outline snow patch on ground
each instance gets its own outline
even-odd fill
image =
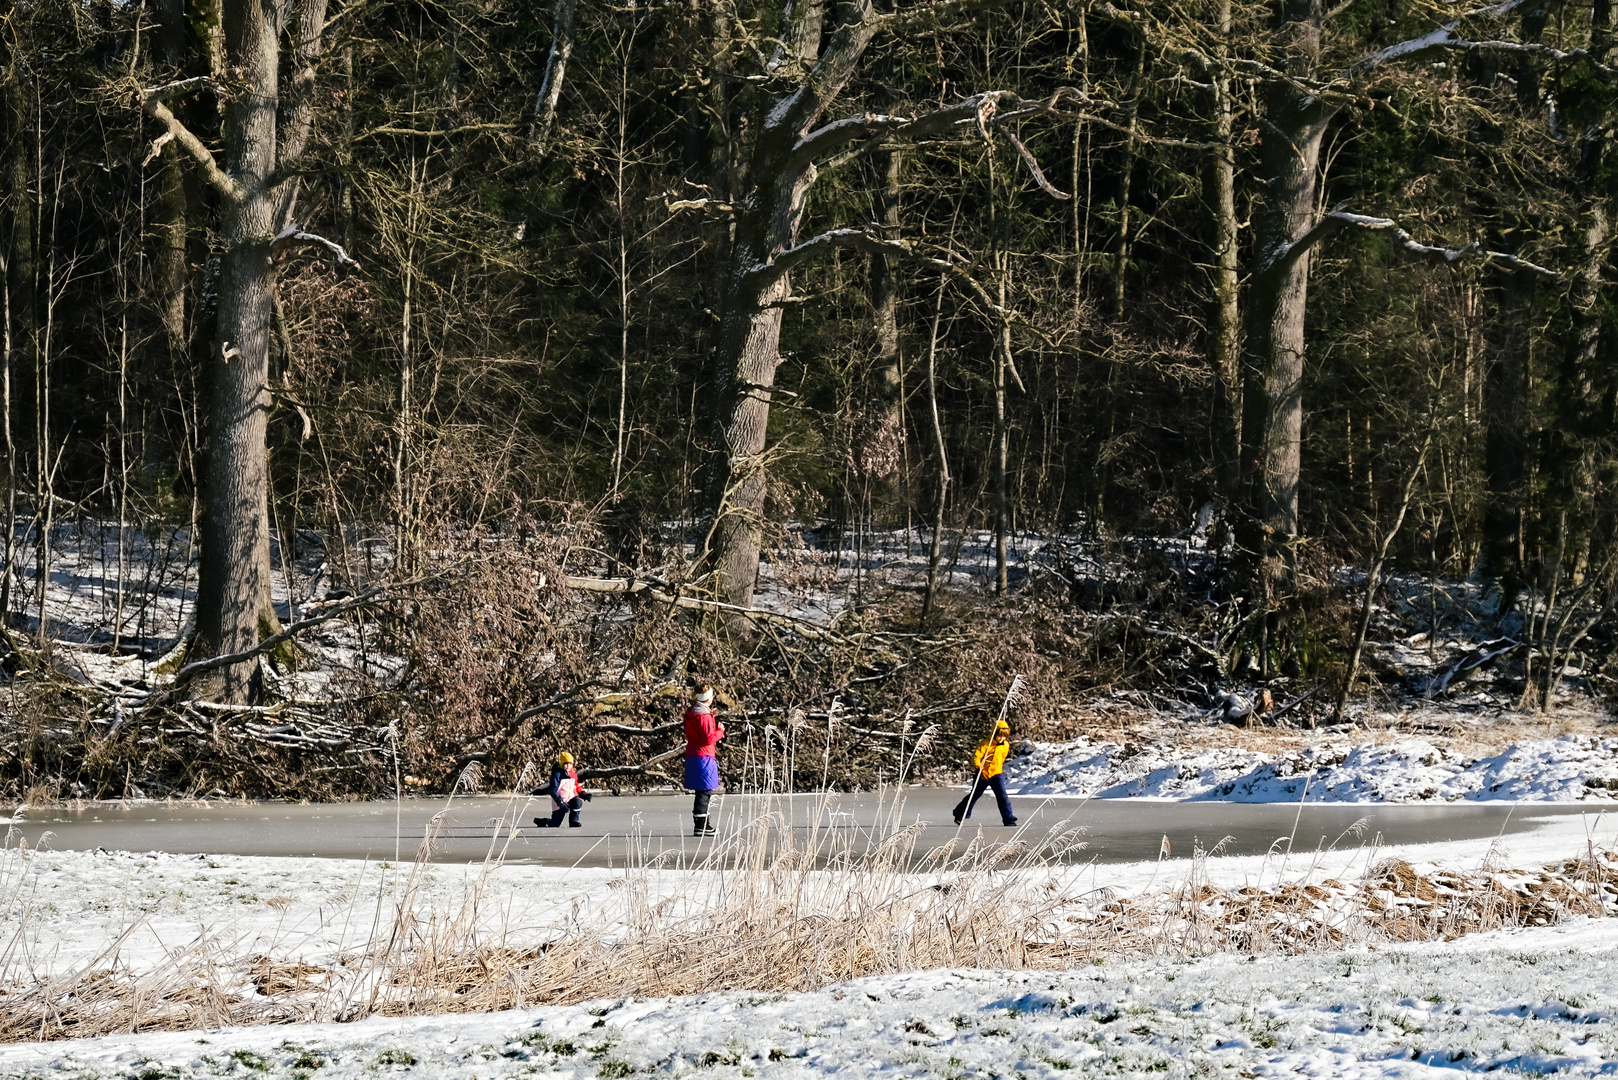
[[[1450,1077],[1458,1070],[1581,1077],[1618,1073],[1618,990],[1608,975],[1618,949],[1618,925],[1583,921],[1547,930],[1493,934],[1451,944],[1291,956],[1166,959],[1102,964],[1068,972],[944,970],[869,978],[805,994],[723,993],[671,999],[617,1000],[480,1015],[374,1019],[351,1025],[299,1025],[112,1037],[0,1048],[0,1076],[30,1078],[353,1077],[390,1073],[471,1080],[517,1076],[614,1078],[637,1074],[784,1077],[839,1073],[862,1076],[1191,1076]]]
[[[1618,798],[1618,738],[1568,734],[1558,738],[1516,743],[1493,755],[1473,758],[1417,738],[1364,746],[1332,740],[1275,754],[1232,747],[1183,750],[1159,743],[1081,739],[1065,743],[1027,743],[1027,755],[1013,759],[1008,769],[1015,790],[1023,794],[1060,794],[1104,798],[1144,798],[1246,802],[1304,801],[1349,803],[1491,801],[1560,803]]]

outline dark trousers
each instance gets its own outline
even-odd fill
[[[560,827],[564,818],[570,816],[570,825],[581,825],[580,814],[585,801],[580,797],[576,796],[563,806],[556,808],[554,800],[550,823],[550,827]]]
[[[985,778],[980,772],[975,778],[972,788],[955,807],[954,816],[958,822],[964,818],[969,818],[976,803],[986,790],[990,789],[994,791],[1003,824],[1012,825],[1016,820],[1004,783],[1003,774]]]
[[[706,822],[709,815],[710,802],[715,791],[707,790],[699,790],[694,793],[693,814],[699,827]]]

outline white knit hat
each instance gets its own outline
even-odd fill
[[[714,698],[714,692],[711,686],[705,685],[699,688],[695,699],[698,704],[708,704],[712,702]]]

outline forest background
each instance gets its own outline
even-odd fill
[[[1203,0],[1127,9],[1104,3],[693,2],[553,7],[506,0],[3,2],[0,130],[5,496],[5,782],[19,792],[350,795],[453,787],[472,765],[500,784],[559,746],[583,747],[595,775],[656,783],[671,757],[673,697],[693,678],[721,683],[742,737],[793,748],[784,775],[859,784],[909,762],[953,764],[1022,673],[1027,731],[1068,738],[1084,729],[1083,700],[1132,689],[1234,714],[1268,698],[1294,723],[1342,722],[1357,689],[1441,699],[1455,674],[1491,665],[1512,708],[1549,710],[1566,684],[1589,698],[1612,693],[1618,395],[1610,263],[1617,17],[1610,3]],[[1377,629],[1464,639],[1425,682],[1403,682],[1365,647]],[[54,607],[53,564],[97,549],[102,618],[92,627]],[[843,596],[831,621],[761,601],[795,577]],[[1393,572],[1428,586],[1397,626],[1376,613]],[[947,588],[964,545],[983,535],[987,571],[971,588]],[[903,584],[872,570],[896,542],[924,568]],[[1014,555],[1036,533],[1065,554],[1034,575]],[[88,654],[139,660],[138,671],[98,676]],[[174,594],[185,617],[166,630],[148,606]]]

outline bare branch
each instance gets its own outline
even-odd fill
[[[1478,242],[1470,243],[1461,248],[1453,249],[1419,243],[1392,219],[1353,214],[1335,208],[1326,217],[1341,224],[1376,231],[1388,231],[1394,235],[1402,249],[1413,255],[1451,265],[1465,258],[1479,256],[1489,262],[1502,264],[1511,268],[1555,278],[1559,272],[1511,254],[1484,249]],[[1310,233],[1320,228],[1318,224]]]
[[[443,129],[426,129],[404,128],[391,125],[385,125],[371,129],[356,136],[353,141],[357,142],[375,137],[387,135],[402,137],[447,137],[469,132],[513,130],[517,125],[510,123],[491,122],[467,124]]]
[[[605,594],[644,594],[657,601],[678,608],[731,614],[756,622],[783,626],[812,639],[845,642],[851,640],[826,627],[805,619],[716,601],[681,595],[677,589],[673,594],[666,592],[644,579],[631,578],[617,579],[589,578],[570,576],[565,580],[570,589]],[[862,639],[870,635],[859,634],[854,639]]]
[[[910,252],[910,243],[900,240],[884,240],[861,228],[843,228],[824,232],[778,254],[768,262],[754,267],[748,275],[761,283],[755,287],[761,290],[764,286],[825,251],[835,248],[857,248],[873,253]]]
[[[236,201],[241,198],[241,187],[220,168],[212,153],[173,113],[165,103],[165,99],[187,91],[177,88],[188,85],[191,90],[205,83],[211,85],[211,80],[201,77],[147,90],[136,91],[134,103],[144,112],[164,125],[168,136],[178,143],[197,163],[205,179],[228,200]]]
[[[616,766],[580,769],[578,775],[581,780],[597,779],[644,773],[656,765],[682,755],[684,751],[684,746],[654,756],[639,765]]]
[[[204,75],[184,79],[143,90],[139,93],[143,102],[152,100],[165,101],[204,89],[217,90],[218,86],[211,76]]]
[[[383,603],[398,598],[385,595],[389,591],[402,589],[436,580],[446,576],[443,571],[393,583],[374,585],[357,595],[325,608],[317,614],[286,626],[281,631],[264,639],[251,649],[186,664],[175,673],[173,682],[177,684],[189,676],[217,668],[250,660],[268,653],[305,630],[329,621],[357,608]]]
[[[1054,187],[1043,174],[1035,157],[1015,134],[1008,128],[1001,130],[1001,134],[1011,143],[1023,159],[1035,181],[1047,194],[1056,199],[1066,200],[1072,197]]]
[[[294,222],[289,224],[274,237],[271,243],[271,258],[278,262],[298,251],[310,248],[320,248],[328,251],[339,267],[359,269],[359,264],[351,258],[343,247],[335,242],[313,233],[302,230],[301,226]]]
[[[652,736],[669,733],[683,728],[683,719],[649,727],[610,723],[599,723],[591,725],[592,730],[611,733],[638,736]]]
[[[1388,46],[1355,62],[1348,70],[1349,77],[1358,76],[1390,62],[1419,57],[1437,51],[1480,53],[1503,55],[1528,55],[1545,58],[1560,63],[1583,63],[1608,82],[1618,78],[1618,70],[1599,62],[1589,49],[1560,50],[1546,44],[1513,42],[1497,40],[1472,40],[1459,36],[1455,32],[1458,22],[1452,22],[1427,34]],[[1499,5],[1504,10],[1516,5]]]
[[[148,153],[141,163],[142,169],[158,157],[164,147],[175,139],[174,131],[166,131],[154,140]]]

